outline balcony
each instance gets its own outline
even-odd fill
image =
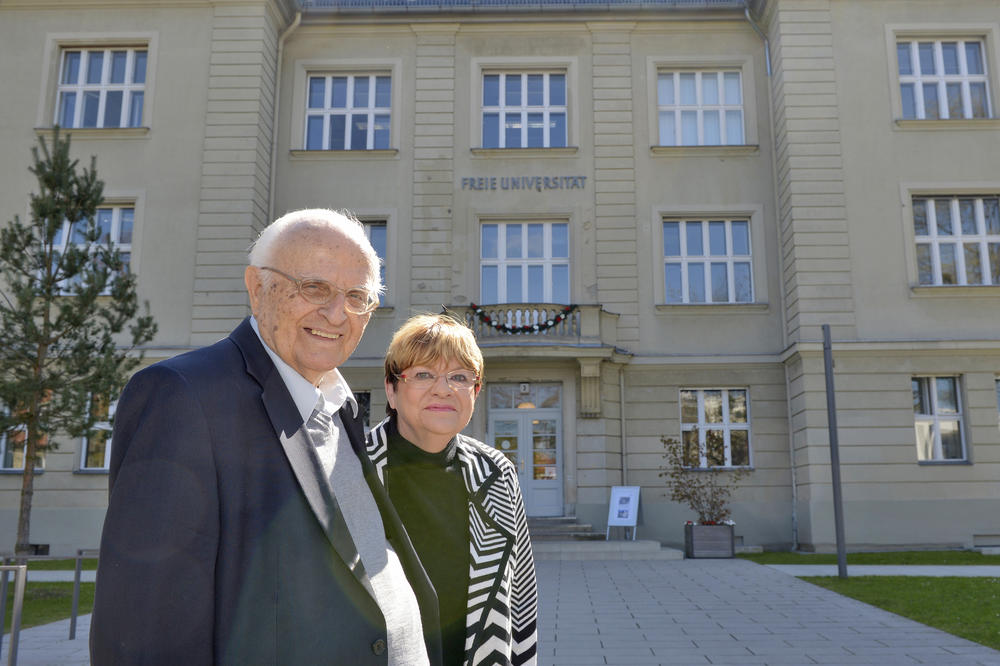
[[[525,348],[544,347],[550,352],[563,348],[573,352],[566,356],[579,356],[582,349],[605,350],[608,354],[614,350],[617,340],[617,325],[618,315],[604,311],[600,305],[577,305],[567,314],[565,305],[548,303],[508,303],[476,306],[482,312],[478,315],[470,306],[455,306],[448,309],[455,314],[461,316],[473,331],[481,348],[490,356],[489,349],[515,347],[524,352]]]

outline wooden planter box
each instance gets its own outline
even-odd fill
[[[735,553],[734,542],[734,525],[701,525],[685,524],[685,557],[690,558],[733,558]]]

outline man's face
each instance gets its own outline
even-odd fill
[[[344,309],[344,293],[338,293],[327,305],[314,305],[299,296],[295,283],[279,274],[251,266],[246,269],[245,278],[253,312],[262,338],[279,357],[310,382],[317,385],[326,373],[342,364],[355,351],[371,315],[355,315]],[[268,265],[298,279],[311,278],[322,279],[341,289],[366,286],[370,269],[357,243],[339,232],[329,229],[289,231],[286,237],[279,240]]]

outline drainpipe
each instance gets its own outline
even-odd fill
[[[265,226],[275,219],[276,159],[279,128],[280,88],[282,76],[283,50],[285,41],[294,30],[298,28],[301,22],[301,11],[297,11],[292,22],[280,35],[277,47],[275,81],[273,105],[272,135],[269,171],[268,218],[265,222]]]
[[[769,45],[769,41],[767,37],[751,16],[749,5],[749,0],[744,0],[744,14],[746,19],[749,24],[760,37],[763,41],[765,52],[766,68],[768,79],[772,75]]]
[[[788,441],[791,493],[791,534],[792,550],[797,550],[799,546],[797,508],[797,482],[794,439],[792,428],[792,412],[790,400],[790,381],[787,365],[783,364],[786,390],[786,418],[789,430]],[[775,130],[773,106],[773,92],[771,88],[772,70],[769,43],[769,39],[751,15],[748,0],[744,0],[744,14],[748,23],[763,41],[768,82],[768,98],[767,103],[769,122],[769,130],[773,136]],[[778,217],[780,204],[777,192],[777,168],[773,153],[772,156],[773,203],[776,227],[781,225]],[[781,326],[783,350],[788,348],[787,329],[784,322],[785,310],[785,294],[783,284],[779,291],[779,309],[782,319]],[[780,248],[778,254],[780,275],[784,275],[783,257]],[[779,231],[779,249],[781,244]]]
[[[625,399],[624,367],[619,367],[619,374],[620,404],[620,432],[621,442],[622,474],[622,486],[628,485],[628,465],[627,460],[628,450],[626,438]]]

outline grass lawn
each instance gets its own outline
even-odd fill
[[[72,608],[73,582],[29,582],[26,587],[22,617],[22,628],[45,624],[70,617]],[[91,612],[93,606],[95,583],[80,583],[79,615],[83,615]],[[9,633],[13,610],[13,576],[8,585],[8,591],[4,632]]]
[[[28,564],[29,570],[63,570],[74,571],[76,564],[75,558],[68,558],[66,559],[51,559],[29,560]],[[97,558],[84,558],[82,561],[82,570],[97,570]]]
[[[908,551],[847,553],[847,563],[858,565],[904,565],[1000,565],[1000,555],[984,555],[975,551],[956,551]],[[789,552],[765,552],[754,554],[740,554],[739,557],[763,564],[837,564],[837,553],[827,553],[821,554]]]
[[[977,643],[1000,650],[1000,578],[976,577],[861,576],[842,580],[837,577],[817,577],[809,576],[802,579],[822,587]]]

